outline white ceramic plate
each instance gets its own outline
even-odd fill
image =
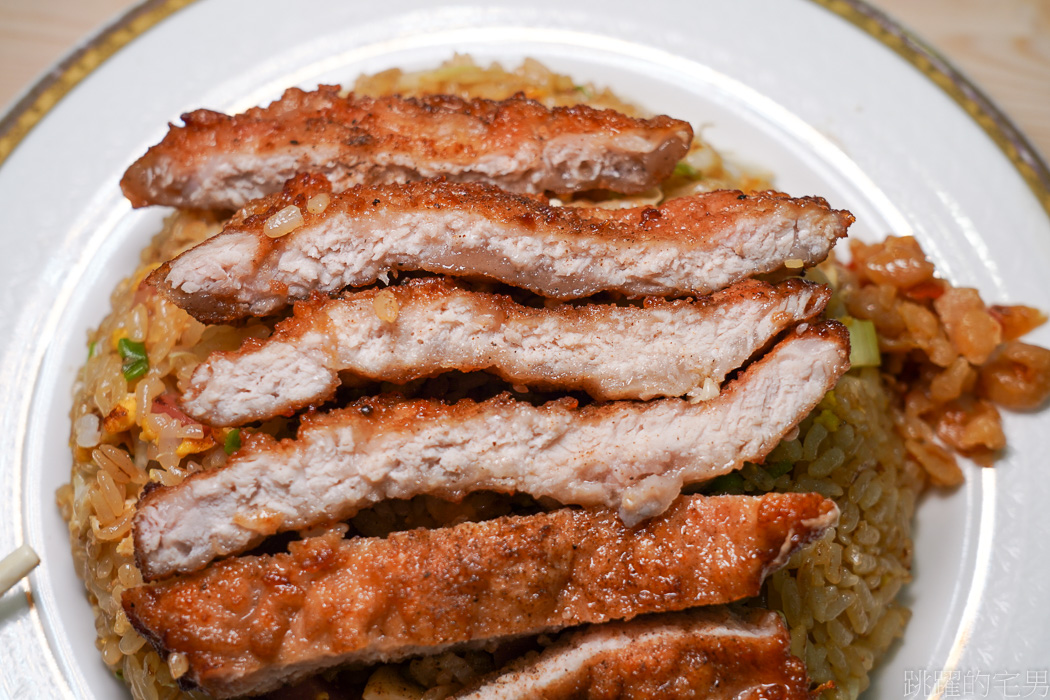
[[[0,599],[0,697],[122,697],[121,685],[104,669],[94,645],[92,617],[71,563],[65,529],[54,503],[54,490],[68,478],[69,395],[75,371],[85,357],[85,333],[108,311],[108,295],[118,279],[129,273],[162,216],[161,210],[131,211],[116,184],[125,167],[165,133],[165,124],[193,107],[238,110],[276,97],[285,86],[350,81],[361,72],[433,66],[457,51],[512,64],[529,55],[582,80],[608,85],[627,98],[702,126],[707,139],[734,158],[773,170],[779,188],[794,194],[819,194],[858,216],[853,235],[873,240],[890,232],[916,235],[953,283],[978,287],[987,300],[1020,301],[1050,309],[1050,221],[1038,197],[1048,198],[1046,182],[1033,193],[1013,163],[962,107],[920,70],[857,25],[809,0],[630,2],[626,0],[432,3],[421,0],[388,0],[380,5],[317,0],[296,3],[205,0],[180,10],[116,53],[52,108],[0,167],[0,385],[4,391],[0,414],[0,553],[26,539],[44,560],[25,585],[33,602],[16,592]],[[1006,418],[1011,450],[993,471],[969,468],[963,489],[926,498],[917,520],[915,582],[903,594],[915,611],[905,639],[879,670],[871,697],[899,697],[940,673],[1012,675],[1013,686],[1022,690],[1050,656],[1050,521],[1043,517],[1050,495],[1043,462],[1050,447],[1050,413]],[[991,133],[1031,155],[1007,125],[991,125]],[[854,3],[832,3],[855,21],[867,10]],[[997,116],[973,94],[982,116]],[[1033,339],[1048,345],[1050,332],[1042,329]],[[893,26],[868,20],[875,34]],[[896,37],[903,54],[916,52]]]

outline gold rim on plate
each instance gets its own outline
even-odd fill
[[[934,48],[881,12],[861,0],[810,0],[853,24],[905,59],[946,93],[970,115],[1008,158],[1028,185],[1046,212],[1050,216],[1050,169],[1024,135],[998,107]],[[65,95],[116,52],[180,9],[192,4],[196,0],[147,0],[121,17],[63,60],[20,99],[0,121],[0,166],[31,131]]]
[[[67,56],[32,87],[0,120],[0,167],[32,130],[62,98],[119,50],[177,11],[193,3],[196,0],[148,0],[133,8]]]
[[[999,108],[937,51],[883,13],[861,0],[809,0],[853,25],[896,53],[929,79],[956,102],[988,135],[1018,171],[1046,213],[1050,217],[1050,169],[1029,141]],[[196,0],[144,0],[70,54],[20,98],[10,111],[0,118],[0,168],[34,128],[69,92],[118,51],[176,12],[192,4]],[[974,613],[972,604],[968,604],[963,616],[963,626],[954,643],[946,668],[954,668],[965,645]],[[994,508],[994,473],[984,471],[985,509]],[[986,560],[990,549],[989,530],[983,527],[978,560]],[[940,698],[945,690],[940,683],[931,698]],[[979,600],[984,582],[974,588]],[[32,597],[28,597],[30,608],[34,607]]]

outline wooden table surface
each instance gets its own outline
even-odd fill
[[[1045,158],[1050,159],[1050,0],[870,0],[872,4],[888,13],[930,43],[989,95],[1029,138]],[[0,112],[40,77],[47,68],[104,25],[120,15],[138,0],[0,0]]]

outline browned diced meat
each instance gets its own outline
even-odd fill
[[[360,509],[388,498],[409,498],[422,493],[456,500],[473,491],[522,492],[571,504],[615,507],[629,525],[662,512],[687,483],[704,481],[764,457],[791,428],[815,406],[848,367],[848,335],[840,323],[828,322],[791,335],[710,400],[696,405],[681,399],[595,404],[580,409],[568,398],[538,407],[503,396],[481,403],[465,400],[452,405],[426,400],[402,400],[392,397],[364,398],[344,409],[304,417],[297,439],[277,442],[265,434],[252,434],[222,469],[193,474],[177,486],[157,488],[141,497],[134,523],[136,560],[147,580],[197,570],[215,558],[244,551],[278,531],[297,531],[350,517]]]
[[[377,184],[443,177],[451,181],[482,181],[519,193],[566,193],[594,189],[640,194],[668,177],[691,144],[693,133],[688,123],[664,116],[637,120],[611,110],[598,110],[584,106],[549,108],[519,95],[503,101],[437,96],[419,98],[339,96],[337,86],[322,86],[312,93],[292,88],[273,104],[232,117],[205,109],[183,115],[184,127],[171,126],[165,138],[130,167],[121,182],[122,189],[135,207],[157,204],[186,208],[237,209],[249,201],[279,190],[285,181],[300,171],[322,172],[339,191],[358,184]]]
[[[531,516],[504,518],[434,530],[418,529],[378,538],[342,539],[340,531],[291,544],[290,553],[229,559],[195,575],[126,590],[122,602],[129,620],[162,654],[183,653],[190,669],[179,681],[220,698],[259,693],[324,669],[349,662],[373,663],[498,639],[537,634],[571,626],[729,602],[758,594],[764,576],[783,565],[794,550],[818,537],[837,520],[838,510],[832,501],[813,493],[682,498],[664,515],[628,529],[611,510],[563,509]]]
[[[644,698],[648,700],[810,700],[810,685],[803,662],[790,654],[790,636],[778,613],[750,608],[735,613],[722,606],[646,617],[585,628],[547,648],[539,656],[521,659],[489,678],[453,696],[454,700],[618,700],[622,698]]]
[[[309,405],[319,405],[332,396],[340,383],[340,370],[371,380],[402,383],[452,370],[487,370],[514,384],[547,389],[583,389],[598,399],[649,399],[662,396],[710,397],[725,377],[789,326],[813,318],[823,310],[831,291],[826,287],[793,280],[775,286],[750,279],[698,301],[647,299],[643,308],[607,305],[559,306],[548,310],[522,306],[503,295],[473,292],[444,279],[424,278],[380,291],[373,289],[296,307],[295,317],[279,324],[274,335],[262,343],[255,340],[236,352],[213,354],[196,369],[182,400],[182,408],[194,418],[215,425],[237,425],[288,413]]]
[[[656,208],[628,209],[597,215],[584,209],[552,207],[536,199],[510,194],[488,185],[428,181],[399,185],[357,187],[338,195],[328,195],[324,178],[306,175],[293,179],[282,192],[243,209],[220,233],[153,271],[149,281],[201,321],[218,322],[270,314],[314,292],[331,293],[346,287],[366,286],[405,269],[494,279],[556,299],[582,298],[607,289],[633,297],[703,295],[758,273],[773,271],[792,259],[805,266],[822,261],[853,220],[848,212],[832,210],[818,198],[793,199],[777,193],[747,195],[725,191],[672,199]],[[330,198],[322,212],[316,198]],[[287,231],[276,239],[266,233]]]

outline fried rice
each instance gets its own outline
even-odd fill
[[[760,604],[782,612],[791,631],[792,651],[806,662],[812,680],[827,685],[823,698],[854,699],[868,686],[870,671],[904,630],[911,612],[896,597],[911,576],[911,521],[919,496],[928,483],[956,484],[962,476],[947,446],[990,462],[1003,443],[989,426],[988,403],[980,394],[984,363],[1003,362],[1001,346],[977,357],[964,351],[966,336],[936,302],[952,288],[929,272],[912,279],[893,279],[887,259],[929,265],[913,241],[855,248],[852,268],[828,262],[815,275],[838,289],[830,313],[873,324],[883,356],[882,367],[854,368],[762,465],[753,464],[701,487],[709,493],[817,492],[834,499],[842,510],[839,525],[769,578]],[[235,350],[246,337],[266,338],[273,325],[256,320],[240,327],[202,324],[140,282],[157,265],[220,230],[221,220],[201,212],[177,212],[141,256],[141,268],[117,286],[111,297],[112,311],[89,336],[89,357],[77,376],[71,413],[73,465],[70,482],[56,496],[69,528],[76,569],[87,587],[103,662],[127,683],[136,699],[196,697],[178,690],[174,679],[187,670],[179,654],[163,660],[130,625],[119,603],[124,589],[143,583],[134,561],[131,528],[137,498],[145,483],[176,484],[192,472],[220,467],[239,442],[240,431],[205,427],[182,416],[173,403],[197,365],[213,350]],[[501,99],[518,92],[549,105],[584,103],[637,115],[638,109],[603,89],[577,84],[529,59],[517,70],[478,66],[466,57],[458,57],[427,73],[386,72],[359,79],[354,91],[371,94],[445,93]],[[440,698],[499,665],[499,654],[473,651],[445,654],[381,668],[328,674],[310,697],[323,697],[329,684],[340,685],[366,697]],[[430,497],[382,503],[356,516],[350,525],[357,534],[373,536],[408,527],[441,525],[548,507],[527,498],[481,493],[452,504]],[[699,137],[687,157],[664,186],[639,197],[584,202],[606,206],[635,205],[698,191],[730,187],[753,190],[769,187],[766,176],[733,168]],[[489,375],[450,375],[397,387],[399,391],[454,399],[502,389]],[[1004,328],[1008,317],[1020,333],[1041,321],[1037,313],[987,309],[979,299],[967,308],[985,311]],[[295,426],[286,418],[247,428],[286,438]],[[983,432],[967,441],[963,432],[979,413]],[[912,293],[918,284],[935,285],[925,297]],[[534,648],[551,642],[542,637],[532,642]],[[941,425],[953,419],[954,433]]]

